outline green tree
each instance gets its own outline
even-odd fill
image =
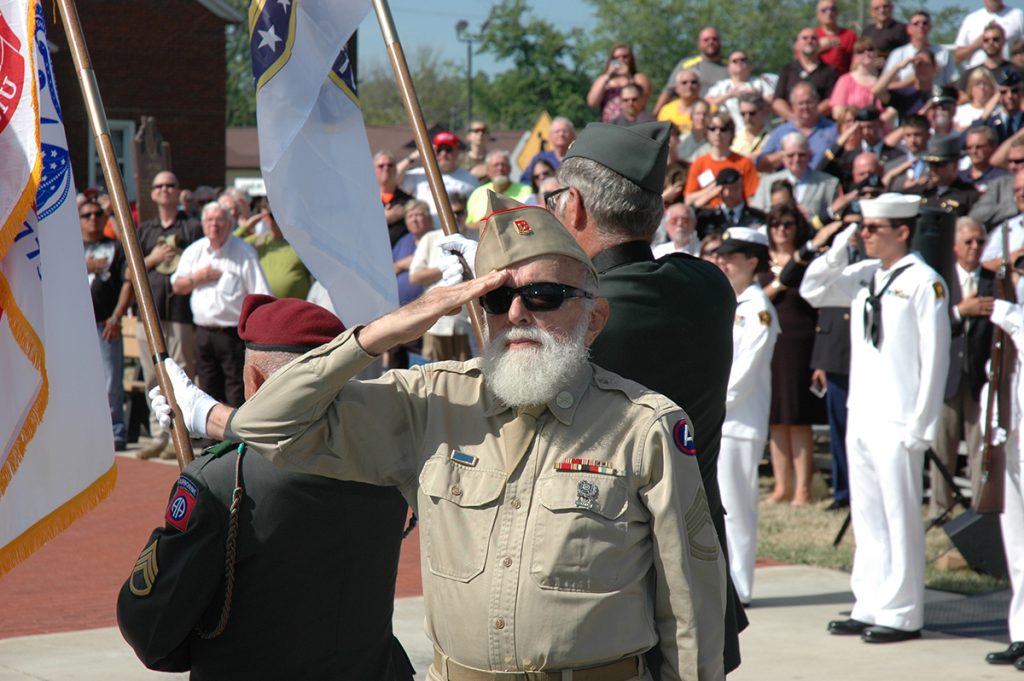
[[[494,126],[512,129],[529,127],[544,109],[553,115],[564,115],[579,125],[595,117],[584,100],[591,81],[582,67],[584,38],[580,28],[563,32],[547,21],[528,14],[528,6],[526,0],[508,0],[492,6],[478,52],[492,55],[499,60],[510,62],[512,67],[489,78],[483,77],[474,81],[474,108]]]
[[[226,125],[232,127],[256,125],[256,105],[251,63],[249,33],[247,23],[228,25],[225,30],[226,48]],[[248,17],[249,0],[228,0],[229,4],[241,14]]]
[[[407,57],[411,76],[427,126],[436,123],[447,126],[460,127],[464,118],[465,84],[461,70],[455,64],[442,60],[438,49],[434,46],[418,45]],[[408,119],[399,95],[393,71],[389,63],[376,62],[360,66],[359,96],[364,119],[367,125],[388,125],[405,124]]]

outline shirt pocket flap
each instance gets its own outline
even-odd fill
[[[497,500],[505,487],[506,475],[504,471],[495,469],[469,467],[439,458],[432,458],[425,463],[419,478],[420,487],[424,494],[435,499],[444,499],[461,507],[479,507],[488,505]]]
[[[540,502],[544,507],[553,512],[569,511],[573,512],[590,511],[611,520],[618,518],[624,513],[627,503],[627,486],[624,478],[597,474],[567,473],[544,478],[538,481],[538,493]]]

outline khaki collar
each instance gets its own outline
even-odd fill
[[[563,425],[571,425],[576,409],[593,379],[593,367],[588,362],[581,371],[570,381],[569,385],[561,390],[545,405],[540,405],[518,409],[517,413],[526,412],[538,417],[546,410],[550,411]],[[485,405],[484,415],[488,417],[495,416],[511,409],[499,400],[488,390],[485,399],[490,403]]]

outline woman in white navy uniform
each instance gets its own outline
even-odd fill
[[[757,540],[758,464],[766,446],[771,399],[771,358],[780,329],[774,307],[754,278],[756,274],[768,270],[768,238],[757,230],[741,227],[731,227],[722,235],[722,243],[714,252],[717,263],[737,294],[737,307],[733,330],[733,360],[726,398],[726,415],[722,430],[721,448],[717,466],[717,476],[724,509],[731,575],[740,601],[747,606],[751,600]]]
[[[849,619],[830,621],[828,630],[835,635],[858,635],[868,643],[887,643],[919,638],[923,624],[925,547],[921,511],[923,455],[935,437],[949,361],[950,324],[945,281],[909,247],[921,198],[892,193],[861,202],[863,223],[843,230],[825,255],[810,263],[799,291],[815,307],[851,305],[851,361],[847,442],[851,498],[851,514],[856,543],[851,585],[856,601]],[[849,266],[847,243],[859,229],[868,259]]]

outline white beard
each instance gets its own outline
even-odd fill
[[[569,338],[563,338],[534,327],[527,328],[511,327],[495,338],[490,339],[484,348],[482,370],[489,390],[503,403],[510,407],[531,406],[545,404],[555,397],[559,391],[567,387],[572,379],[588,361],[589,351],[584,342],[589,320],[589,316],[583,318]],[[533,340],[542,344],[538,347],[510,350],[506,343],[513,340]]]

